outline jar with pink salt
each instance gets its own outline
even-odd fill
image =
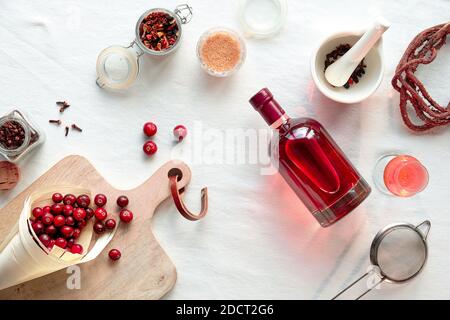
[[[246,54],[246,50],[245,43],[237,33],[229,29],[220,27],[222,28],[213,28],[206,31],[200,38],[197,45],[197,55],[200,61],[202,68],[210,75],[218,77],[225,77],[230,75],[237,71],[241,67],[245,60]]]

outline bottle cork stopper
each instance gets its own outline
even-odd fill
[[[6,161],[0,161],[0,190],[8,190],[12,189],[16,186],[20,179],[20,170],[18,166],[13,163]]]

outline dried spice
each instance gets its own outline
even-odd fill
[[[200,56],[204,64],[210,69],[216,72],[226,72],[232,70],[239,62],[241,58],[241,46],[238,39],[227,31],[219,31],[211,34],[205,39],[200,50]]]
[[[60,107],[60,113],[63,113],[65,110],[66,109],[70,107],[70,103],[69,105],[66,101],[58,101],[57,100],[56,105]]]
[[[21,124],[16,121],[12,120],[4,123],[0,128],[0,143],[4,148],[12,150],[21,147],[24,142],[25,138],[25,130]]]
[[[82,129],[75,124],[72,124],[71,127],[72,129],[77,131],[82,132]]]
[[[61,120],[49,120],[49,123],[55,124],[59,126],[59,124],[60,126],[62,122],[61,121]]]
[[[151,12],[144,18],[139,27],[139,33],[140,39],[144,45],[146,47],[151,50],[158,51],[167,50],[175,44],[179,36],[179,27],[176,18],[165,12]]]
[[[352,46],[348,44],[342,44],[337,46],[334,50],[326,55],[326,59],[324,63],[325,67],[324,66],[324,71],[332,64],[336,61],[348,51]],[[365,68],[367,67],[364,63],[364,58],[358,65],[352,74],[347,82],[344,86],[344,88],[348,89],[355,84],[359,82],[359,80],[365,73]]]

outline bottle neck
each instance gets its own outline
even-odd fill
[[[280,127],[283,124],[287,122],[289,118],[283,109],[273,97],[270,91],[265,87],[252,97],[249,102],[253,106],[255,110],[259,112],[262,117],[271,128],[276,129]]]

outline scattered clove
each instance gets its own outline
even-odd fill
[[[75,124],[73,124],[72,123],[71,128],[77,131],[82,132],[82,129]]]
[[[69,105],[71,104],[69,104],[65,101],[57,101],[56,103],[59,107],[60,105],[60,113],[64,112],[65,110],[66,109],[71,106]]]
[[[65,136],[67,137],[69,132],[69,128],[67,125],[65,128]]]
[[[59,126],[59,124],[60,126],[62,122],[61,121],[61,120],[49,120],[49,123],[55,124]]]

